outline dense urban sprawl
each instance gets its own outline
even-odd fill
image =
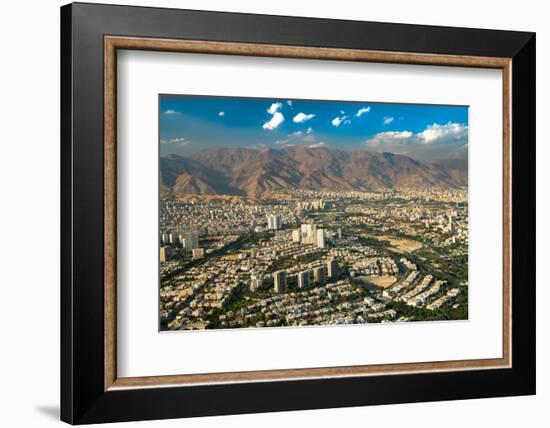
[[[284,198],[251,202],[217,199],[194,200],[162,199],[160,211],[160,316],[162,330],[326,325],[433,320],[467,319],[468,271],[468,196],[466,190],[440,190],[435,189],[382,192],[344,192],[288,191]]]

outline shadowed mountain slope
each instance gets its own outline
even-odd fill
[[[447,160],[434,163],[420,162],[406,156],[380,152],[332,150],[324,148],[286,147],[281,149],[256,150],[239,148],[223,148],[202,150],[188,157],[173,155],[161,158],[161,193],[175,196],[181,194],[216,194],[245,195],[251,197],[259,197],[270,192],[292,188],[326,191],[366,191],[411,188],[454,188],[467,185],[467,162],[459,160]]]

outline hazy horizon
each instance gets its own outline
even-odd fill
[[[167,153],[159,155],[162,158],[166,158],[172,156],[178,156],[188,158],[192,157],[195,154],[205,150],[250,150],[259,152],[269,150],[282,150],[286,148],[302,148],[314,150],[317,149],[324,149],[332,151],[337,151],[356,152],[363,151],[371,153],[390,153],[388,154],[410,157],[411,159],[418,160],[422,162],[435,162],[447,160],[459,160],[468,161],[468,157],[452,157],[428,159],[417,159],[410,155],[406,155],[387,151],[379,151],[365,148],[365,149],[358,148],[356,149],[338,149],[324,146],[322,147],[312,147],[293,145],[288,145],[281,147],[265,147],[261,148],[239,147],[222,146],[216,147],[209,147],[199,148],[191,153],[183,155],[176,153]]]

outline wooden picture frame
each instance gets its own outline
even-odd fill
[[[349,406],[529,394],[535,393],[535,248],[534,244],[535,116],[535,35],[528,33],[359,22],[71,3],[61,9],[62,157],[62,283],[61,310],[62,420],[73,424]],[[125,378],[116,375],[116,51],[120,49],[235,55],[490,68],[502,70],[503,80],[503,302],[503,358],[495,359],[337,367]]]

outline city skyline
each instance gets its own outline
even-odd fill
[[[181,330],[302,326],[424,321],[462,320],[468,318],[468,216],[466,189],[442,191],[434,189],[430,191],[356,192],[323,192],[291,190],[286,198],[265,203],[240,203],[225,199],[197,198],[161,199],[160,258],[160,330]]]
[[[356,102],[162,95],[159,100],[160,136],[159,229],[160,245],[159,322],[161,331],[242,328],[257,328],[457,320],[468,319],[468,108],[463,106],[437,106]]]
[[[325,101],[267,98],[217,97],[207,96],[161,95],[159,99],[160,149],[161,156],[172,154],[188,156],[205,149],[216,148],[278,149],[288,147],[326,148],[334,150],[387,152],[405,155],[417,160],[432,161],[443,159],[467,159],[468,147],[468,106],[455,106],[339,101]]]

